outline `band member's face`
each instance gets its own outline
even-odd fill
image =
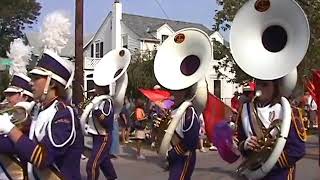
[[[187,91],[185,90],[179,90],[177,91],[171,91],[172,94],[174,98],[174,101],[175,105],[179,105],[184,101],[186,100],[185,97],[187,93]]]
[[[34,97],[35,100],[40,100],[43,94],[46,83],[47,78],[44,76],[36,76],[32,77],[31,86],[32,84],[32,90]]]
[[[271,100],[272,100],[272,99],[274,92],[274,86],[273,81],[269,81],[265,80],[266,81],[261,80],[257,80],[256,83],[256,90],[260,90],[262,93],[260,97],[258,97],[258,100],[262,102],[267,102]]]
[[[26,97],[25,97],[20,93],[8,93],[6,96],[8,102],[8,106],[11,107],[12,107],[19,102],[26,101]]]

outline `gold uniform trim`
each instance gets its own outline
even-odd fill
[[[302,113],[300,108],[294,108],[293,106],[292,118],[294,126],[299,138],[303,141],[305,142],[307,140],[307,136],[304,125],[303,120]]]
[[[41,146],[37,145],[34,150],[31,156],[30,161],[33,162],[34,162],[35,154],[37,154],[37,153],[40,148],[40,147]]]

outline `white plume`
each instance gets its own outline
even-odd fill
[[[17,38],[10,44],[10,49],[8,53],[7,51],[7,56],[12,60],[12,64],[10,67],[9,73],[12,75],[18,73],[20,73],[27,74],[27,70],[26,67],[29,63],[29,62],[31,55],[31,47],[24,44],[22,40],[23,39]]]
[[[59,54],[61,53],[61,51],[66,45],[69,39],[69,37],[71,33],[71,24],[70,19],[65,16],[62,12],[56,11],[47,16],[44,21],[43,26],[43,33],[42,31],[43,38],[42,42],[44,43],[44,48],[51,50]]]

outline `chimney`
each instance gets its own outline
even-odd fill
[[[121,28],[122,10],[122,5],[119,0],[115,0],[113,5],[112,18],[112,49],[119,48],[121,48]]]

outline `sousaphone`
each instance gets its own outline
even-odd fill
[[[252,77],[263,80],[273,80],[282,78],[285,86],[282,90],[286,92],[282,95],[288,96],[294,87],[296,82],[296,75],[295,68],[301,61],[305,55],[309,44],[310,32],[307,17],[298,3],[292,0],[248,0],[237,13],[232,23],[230,38],[230,46],[233,57],[240,68]],[[251,179],[259,179],[265,176],[273,167],[277,161],[286,143],[290,127],[291,119],[291,109],[288,101],[284,96],[281,99],[283,114],[282,120],[273,128],[278,128],[279,132],[276,140],[271,150],[264,153],[266,149],[262,150],[260,154],[256,154],[249,157],[238,167],[237,172],[241,175]],[[267,138],[266,142],[270,142]],[[250,133],[244,132],[248,135]],[[261,157],[266,156],[266,158]]]
[[[171,115],[170,122],[164,121],[164,123],[168,123],[164,126],[160,125],[164,129],[160,129],[162,136],[157,139],[161,141],[161,144],[159,150],[159,154],[165,156],[170,146],[170,142],[180,120],[189,106],[193,104],[197,111],[198,115],[202,112],[206,104],[207,98],[207,84],[205,80],[205,74],[209,66],[209,63],[212,58],[212,52],[213,50],[210,39],[206,33],[199,29],[193,28],[186,28],[178,31],[171,36],[167,38],[159,48],[154,61],[154,72],[157,80],[164,88],[171,90],[181,90],[187,88],[191,88],[191,92],[194,96],[190,99],[186,99],[186,101],[181,104],[174,114]]]
[[[99,123],[94,124],[91,118],[88,117],[91,111],[95,108],[104,100],[110,97],[113,97],[114,103],[114,114],[119,114],[122,107],[127,86],[128,82],[128,77],[126,71],[130,63],[131,55],[130,50],[123,48],[119,48],[121,49],[116,49],[112,50],[105,55],[94,68],[93,77],[94,83],[99,86],[105,86],[109,85],[110,91],[110,95],[103,95],[94,97],[90,103],[86,106],[81,116],[80,120],[82,129],[85,134],[89,132],[93,134],[100,134],[105,130],[101,127],[99,127]],[[100,132],[96,132],[95,128],[102,131]]]

